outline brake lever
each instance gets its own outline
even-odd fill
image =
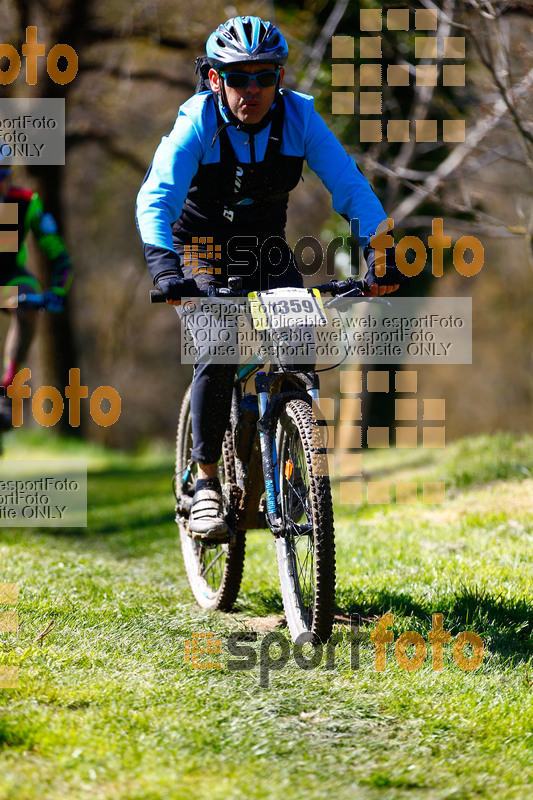
[[[350,293],[337,295],[324,303],[324,308],[334,308],[342,313],[348,311],[351,306],[357,303],[366,302],[384,304],[390,307],[392,306],[391,302],[380,296],[350,295]]]

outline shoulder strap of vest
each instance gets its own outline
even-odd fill
[[[266,161],[276,157],[280,152],[285,110],[285,103],[283,95],[280,93],[274,110],[271,122],[269,137],[264,159]]]
[[[215,105],[217,124],[217,128],[220,150],[220,164],[229,165],[233,166],[237,161],[235,153],[226,130],[228,123],[224,123],[216,98],[213,97],[213,101]]]

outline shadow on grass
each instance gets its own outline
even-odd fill
[[[32,749],[36,742],[36,731],[28,724],[16,724],[3,718],[0,722],[0,753],[3,749],[12,748],[16,748],[28,751]]]
[[[88,487],[87,506],[88,510],[87,527],[37,527],[17,530],[28,536],[34,534],[50,536],[76,551],[93,550],[107,553],[115,558],[141,558],[153,551],[155,545],[176,537],[177,529],[174,523],[174,500],[171,487],[172,467],[158,466],[139,468],[113,468],[88,474]]]
[[[389,465],[383,465],[376,467],[365,468],[363,476],[366,480],[370,480],[388,475],[397,473],[399,470],[403,471],[420,469],[429,465],[435,461],[435,456],[429,452],[423,452],[409,458],[403,458],[400,465],[396,463]],[[340,482],[341,478],[336,479]]]
[[[113,468],[88,473],[87,505],[88,509],[87,527],[46,527],[8,528],[0,529],[0,539],[6,543],[17,542],[21,535],[31,541],[32,536],[46,537],[61,542],[61,546],[74,552],[93,551],[108,555],[117,560],[142,558],[154,552],[159,544],[163,546],[177,537],[178,533],[174,520],[174,500],[171,486],[173,470],[171,466],[158,464],[151,467]]]
[[[175,542],[175,552],[180,553],[178,529],[174,522],[173,512],[165,512],[132,522],[96,525],[89,524],[87,528],[15,528],[0,530],[0,543],[18,545],[23,541],[31,547],[32,537],[39,537],[42,544],[44,536],[56,556],[59,547],[67,558],[69,553],[74,555],[87,554],[109,557],[116,561],[141,559],[166,549]]]
[[[350,589],[338,591],[337,620],[349,625],[351,621],[372,622],[386,613],[391,611],[399,620],[408,618],[409,627],[422,633],[432,628],[432,614],[443,613],[443,623],[445,630],[450,630],[453,637],[464,630],[472,630],[480,636],[487,648],[514,663],[528,661],[533,654],[533,605],[522,598],[503,597],[478,588],[464,588],[453,594],[443,595],[436,608],[434,602],[425,604],[416,600],[407,593],[394,593],[383,589],[377,591],[367,603],[361,603]]]
[[[283,603],[279,589],[268,589],[266,588],[254,591],[241,592],[238,601],[234,604],[233,612],[238,613],[242,613],[253,614],[258,616],[277,615],[284,613]]]
[[[145,511],[142,518],[133,517],[120,522],[108,522],[104,520],[97,522],[89,518],[87,528],[55,528],[51,530],[46,528],[39,529],[39,533],[51,533],[57,537],[80,539],[85,537],[89,540],[101,536],[109,537],[114,534],[130,535],[134,538],[137,534],[141,534],[148,528],[155,532],[155,528],[160,528],[169,524],[174,524],[174,507],[168,509],[161,512],[150,514]],[[159,534],[164,539],[168,535],[159,530]]]
[[[158,495],[167,494],[172,497],[173,466],[166,467],[158,465],[150,468],[117,469],[113,469],[88,473],[88,509],[96,509],[114,504],[129,503],[142,499],[149,502],[151,492]]]

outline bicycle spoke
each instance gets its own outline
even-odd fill
[[[314,555],[312,547],[306,546],[303,563],[299,553],[296,542],[293,542],[293,548],[294,554],[297,560],[298,576],[302,589],[302,598],[306,607],[308,607],[313,604],[315,590],[313,577],[314,575]],[[307,602],[303,599],[307,597]]]
[[[222,556],[226,554],[222,547],[217,554],[205,567],[201,572],[201,577],[205,578],[205,577],[210,570],[214,568],[214,566],[219,560]],[[202,556],[202,564],[203,562],[203,555],[207,555],[207,551],[211,548],[202,548],[205,552]]]

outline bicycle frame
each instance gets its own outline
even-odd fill
[[[275,428],[280,406],[292,399],[303,399],[311,404],[313,400],[318,402],[318,377],[315,372],[303,373],[296,373],[302,382],[309,384],[305,391],[294,390],[277,393],[269,398],[270,391],[279,373],[274,372],[270,374],[259,372],[255,381],[259,404],[260,418],[258,422],[266,498],[266,517],[272,532],[275,536],[283,535],[284,531],[278,501],[280,486],[278,463],[275,436]]]
[[[238,507],[236,523],[244,528],[257,527],[257,513],[263,485],[266,497],[265,518],[272,533],[276,537],[284,535],[282,517],[279,506],[280,481],[275,438],[275,428],[280,406],[293,399],[303,399],[316,408],[319,400],[319,379],[315,370],[304,371],[297,369],[291,370],[282,367],[276,356],[277,368],[267,373],[261,370],[264,362],[258,349],[237,371],[236,384],[245,384],[256,371],[255,386],[259,407],[259,419],[257,423],[263,478],[259,493],[257,471],[252,463],[252,476],[248,475],[250,465],[242,462],[235,456],[239,463],[242,484]],[[234,297],[243,297],[249,294],[235,285],[231,289],[211,288],[206,296],[217,303],[231,303]],[[365,284],[351,279],[340,283],[334,281],[313,288],[318,291],[339,294],[344,290],[363,289]],[[151,302],[161,302],[162,298],[158,292],[151,291]],[[282,391],[287,382],[294,384],[294,388]],[[183,484],[187,482],[189,474],[188,468],[183,478]],[[238,419],[235,415],[233,424],[237,424]],[[233,413],[238,416],[238,409],[234,409]]]
[[[318,411],[319,383],[313,351],[309,369],[297,363],[309,357],[309,348],[293,347],[289,329],[323,324],[319,314],[313,317],[312,301],[292,293],[288,303],[280,302],[270,294],[263,304],[260,293],[256,293],[255,331],[276,331],[270,338],[280,346],[264,349],[264,337],[257,338],[247,361],[238,368],[232,396],[230,422],[223,439],[219,471],[228,536],[223,541],[195,536],[188,530],[188,519],[195,488],[190,387],[186,392],[180,409],[176,451],[176,517],[187,576],[196,601],[203,608],[229,610],[236,601],[243,573],[246,531],[268,527],[274,536],[283,604],[291,636],[295,642],[301,634],[317,636],[324,642],[330,636],[334,618],[335,574],[334,522],[330,483],[325,462],[325,445],[314,437],[325,421]],[[213,289],[207,295],[229,303],[247,293],[232,286],[228,289]],[[335,282],[314,288],[337,295],[358,288],[354,280],[340,284]],[[246,383],[254,379],[256,397],[246,401]],[[290,306],[290,313],[307,312],[303,322],[290,318],[285,308]],[[266,361],[272,361],[268,374],[263,368]],[[281,314],[276,318],[276,304]]]

